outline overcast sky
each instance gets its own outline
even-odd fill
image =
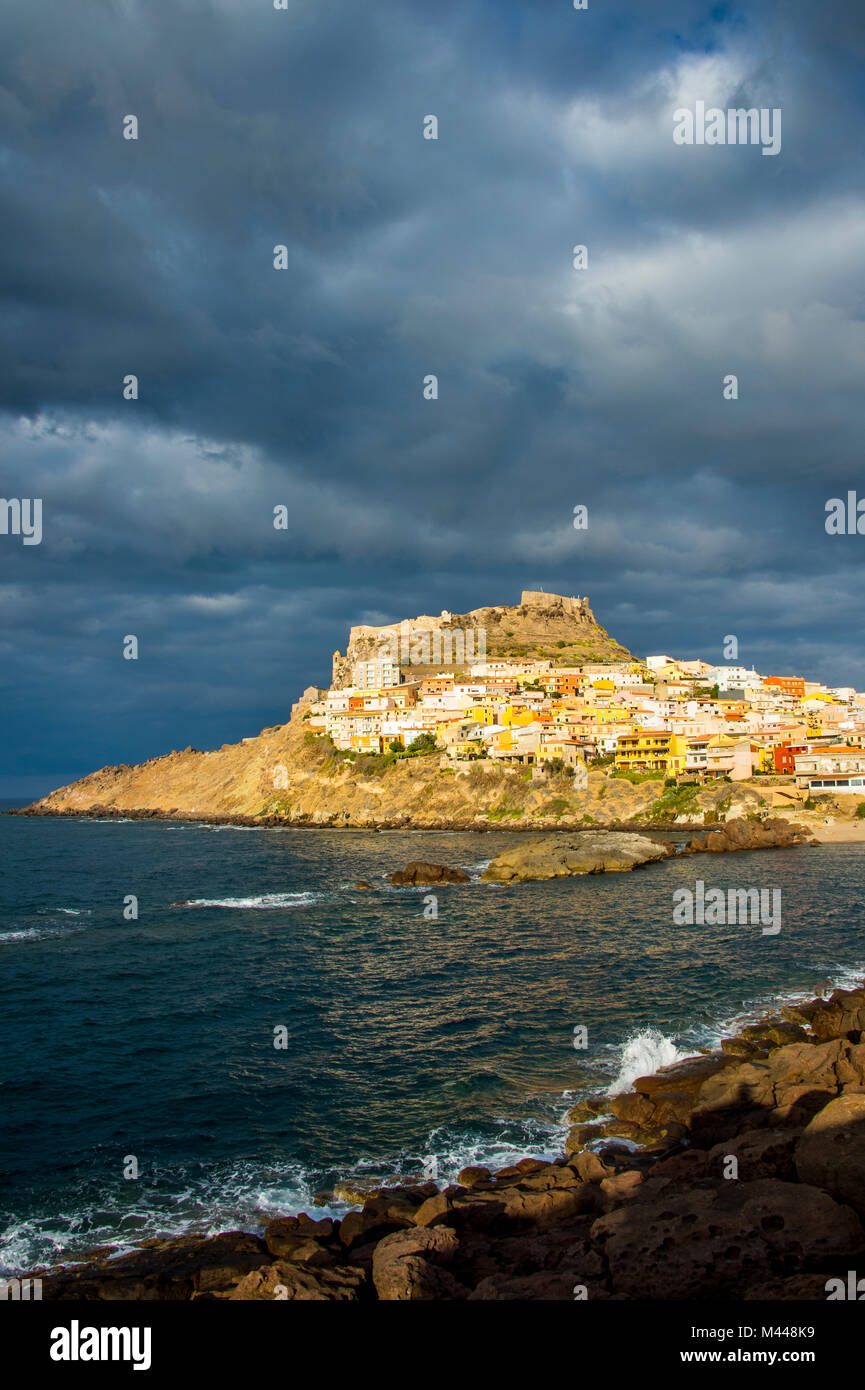
[[[0,535],[0,795],[37,794],[102,765],[236,740],[284,718],[304,685],[326,682],[350,624],[518,601],[522,587],[589,596],[599,620],[630,649],[720,660],[725,635],[738,635],[740,660],[766,671],[865,686],[861,633],[863,537],[825,534],[825,501],[864,486],[862,432],[865,371],[865,194],[862,133],[865,20],[846,0],[710,5],[691,0],[591,0],[585,12],[565,0],[291,0],[282,12],[269,0],[85,0],[66,5],[5,0],[0,17],[0,113],[3,198],[0,267],[0,496],[43,499],[43,543]],[[675,145],[673,111],[696,105],[782,109],[782,147]],[[739,400],[723,400],[723,377],[738,375]],[[139,637],[140,660],[123,660],[125,635]],[[122,399],[126,374],[139,376],[139,400]],[[439,376],[439,400],[423,399],[426,374]],[[573,508],[589,507],[589,529],[574,531]],[[588,246],[588,269],[572,268],[574,245]],[[439,140],[423,139],[424,116],[438,117]],[[274,530],[273,508],[288,507],[289,529]],[[138,141],[122,138],[128,114],[139,119]],[[288,247],[288,269],[272,268],[277,244]]]

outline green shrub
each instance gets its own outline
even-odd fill
[[[425,753],[436,751],[436,740],[434,735],[430,732],[424,732],[414,739],[406,752],[412,756]]]

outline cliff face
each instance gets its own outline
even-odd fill
[[[354,662],[394,655],[413,676],[424,675],[436,669],[464,670],[479,660],[507,657],[551,660],[557,665],[633,660],[630,653],[607,634],[594,617],[588,599],[523,590],[520,605],[483,607],[464,614],[441,613],[438,617],[423,615],[384,627],[362,626],[351,627],[347,652],[333,655],[333,685],[339,689],[351,684]],[[422,660],[433,644],[433,634],[440,634],[440,646],[447,654],[439,664]]]

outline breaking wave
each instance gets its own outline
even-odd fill
[[[614,1095],[629,1089],[638,1077],[648,1075],[683,1058],[690,1054],[680,1051],[672,1040],[656,1028],[647,1028],[635,1034],[627,1040],[622,1051],[619,1073],[609,1088],[609,1094]]]
[[[245,909],[274,909],[300,907],[323,901],[327,895],[308,891],[233,898],[201,899],[183,901],[173,905],[183,907]]]

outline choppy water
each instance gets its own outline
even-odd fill
[[[815,987],[820,980],[851,981],[865,972],[864,847],[851,845],[693,858],[622,874],[500,888],[475,882],[438,890],[438,921],[423,917],[426,889],[392,888],[383,875],[418,857],[476,870],[514,839],[512,834],[255,830],[146,822],[0,819],[0,996],[3,1024],[0,1100],[1,1268],[17,1272],[106,1244],[123,1245],[157,1233],[257,1225],[269,1214],[306,1208],[342,1174],[453,1176],[462,1165],[560,1151],[563,1115],[576,1093],[611,1087],[722,1036],[742,1014]],[[774,938],[751,926],[674,926],[671,893],[700,877],[713,886],[782,889],[783,927]],[[573,1049],[573,1029],[582,1023],[590,1031],[587,1051]],[[139,919],[123,920],[124,897],[139,897]],[[138,1180],[122,1176],[128,1155],[138,1160]],[[274,1048],[274,1028],[285,1028],[286,1049]],[[361,878],[376,886],[373,894],[352,887]]]

